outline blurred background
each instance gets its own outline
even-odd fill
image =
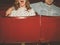
[[[14,1],[15,0],[0,0],[0,10],[5,9],[6,9],[12,5]],[[55,0],[54,3],[56,6],[60,7],[60,0]],[[30,0],[30,3],[35,3],[41,1],[45,1],[43,0]]]

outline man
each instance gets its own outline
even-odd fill
[[[40,2],[32,4],[31,3],[31,7],[40,15],[51,16],[60,16],[60,7],[58,7],[53,4],[54,0],[44,0],[45,2],[46,3]]]

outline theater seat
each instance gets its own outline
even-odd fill
[[[58,16],[40,16],[42,17],[38,16],[34,16],[32,17],[28,17],[24,19],[20,19],[15,17],[0,17],[0,42],[10,43],[19,42],[28,42],[26,43],[31,42],[40,42],[38,41],[43,42],[59,42],[60,40],[60,17]]]

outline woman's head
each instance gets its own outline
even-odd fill
[[[15,1],[19,3],[21,7],[25,6],[26,0],[17,0]]]
[[[45,0],[45,3],[49,5],[50,5],[55,1],[53,0]]]
[[[24,7],[25,6],[28,10],[30,7],[30,5],[29,0],[15,0],[15,7]]]

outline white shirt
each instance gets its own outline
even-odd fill
[[[50,5],[45,4],[47,3],[40,2],[36,2],[38,3],[34,3],[30,5],[39,15],[52,16],[60,16],[60,7],[55,6],[54,4]]]
[[[20,8],[16,10],[12,10],[11,14],[9,16],[13,17],[17,17],[26,16],[35,16],[36,15],[34,10],[32,9],[31,9],[27,11],[27,9],[23,7]]]

